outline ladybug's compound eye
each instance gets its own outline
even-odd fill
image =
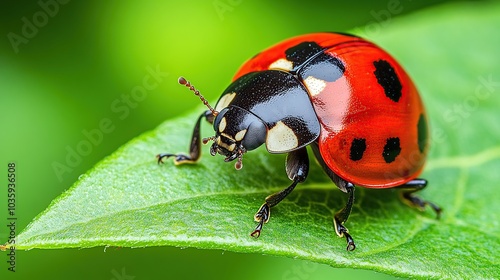
[[[251,150],[255,149],[260,146],[265,142],[267,134],[267,128],[262,121],[258,120],[251,123],[247,130],[244,130],[245,133],[243,137],[242,144],[246,149],[247,150]]]

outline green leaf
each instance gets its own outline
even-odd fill
[[[242,171],[234,170],[233,164],[225,164],[220,157],[207,156],[207,146],[200,164],[176,167],[171,161],[157,166],[155,157],[156,153],[186,151],[197,113],[166,122],[153,131],[139,136],[102,161],[75,183],[73,187],[59,197],[18,236],[17,249],[46,248],[75,248],[99,246],[187,246],[201,248],[214,248],[242,252],[255,252],[301,258],[340,267],[364,268],[405,277],[430,278],[494,278],[500,276],[500,235],[499,224],[500,206],[496,189],[500,178],[500,125],[498,109],[500,105],[500,68],[498,64],[500,8],[499,3],[446,6],[404,17],[384,25],[384,33],[366,33],[377,29],[360,29],[356,32],[365,35],[391,52],[405,66],[419,88],[429,113],[432,131],[432,152],[423,176],[429,180],[429,187],[420,194],[444,207],[443,219],[435,220],[432,211],[420,213],[401,204],[394,190],[374,190],[358,188],[354,210],[346,225],[357,242],[358,248],[352,252],[345,252],[345,241],[336,237],[332,224],[332,215],[345,204],[345,198],[314,163],[308,181],[300,186],[284,201],[272,210],[272,216],[258,240],[248,236],[255,226],[253,215],[268,194],[278,191],[290,183],[284,171],[284,155],[269,155],[263,148],[246,154]],[[201,132],[206,136],[212,134],[210,126],[204,125]]]

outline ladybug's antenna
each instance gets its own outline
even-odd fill
[[[219,112],[210,106],[208,102],[194,86],[190,84],[190,82],[185,79],[185,78],[181,76],[178,80],[179,84],[184,85],[189,88],[189,90],[193,91],[196,96],[198,96],[205,106],[211,111],[213,116],[217,116]]]
[[[206,144],[210,141],[215,141],[216,137],[214,136],[206,138],[204,138],[202,139],[202,143],[205,144]]]

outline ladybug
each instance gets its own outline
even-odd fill
[[[345,224],[353,207],[355,186],[370,188],[397,188],[401,190],[401,197],[404,202],[422,211],[429,205],[439,217],[442,208],[417,196],[415,192],[426,188],[427,180],[416,178],[422,170],[428,151],[428,126],[425,110],[416,88],[408,75],[393,57],[376,45],[357,36],[339,33],[316,33],[295,37],[279,43],[256,55],[244,64],[235,75],[233,81],[222,94],[214,109],[185,78],[179,78],[179,83],[188,87],[198,95],[208,109],[200,115],[194,128],[188,155],[165,153],[157,155],[158,163],[162,163],[164,158],[174,157],[175,164],[193,163],[199,159],[201,149],[200,122],[203,118],[213,125],[216,135],[203,139],[204,145],[211,140],[210,155],[223,155],[226,162],[236,160],[235,169],[242,169],[242,158],[248,152],[264,144],[268,152],[273,154],[286,153],[286,172],[292,183],[281,191],[268,196],[253,218],[258,224],[250,236],[259,237],[264,224],[269,221],[270,210],[291,193],[298,183],[305,181],[309,170],[309,161],[306,147],[310,146],[316,158],[326,173],[340,190],[348,195],[346,205],[334,215],[333,223],[336,234],[346,239],[348,252],[357,248]]]

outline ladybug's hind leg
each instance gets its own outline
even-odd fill
[[[200,129],[200,124],[202,119],[205,118],[209,123],[213,123],[214,116],[209,109],[200,115],[194,127],[189,151],[189,155],[181,154],[162,153],[157,155],[158,163],[159,164],[163,163],[164,158],[174,157],[174,163],[177,165],[187,163],[195,163],[200,157],[201,146]]]
[[[423,199],[416,195],[415,192],[419,191],[425,188],[427,184],[427,180],[423,179],[415,179],[410,181],[403,185],[396,187],[402,189],[400,193],[400,197],[403,202],[411,207],[416,208],[421,211],[424,211],[426,206],[430,206],[434,210],[439,220],[442,210],[440,207],[433,203],[429,201]]]
[[[254,231],[250,235],[254,237],[259,237],[264,223],[267,223],[270,217],[270,212],[271,208],[283,200],[287,195],[291,193],[298,183],[302,182],[307,178],[309,167],[309,161],[306,147],[288,153],[286,161],[286,171],[289,179],[293,181],[291,185],[281,191],[268,196],[265,198],[265,202],[255,214],[254,219],[258,224]]]

